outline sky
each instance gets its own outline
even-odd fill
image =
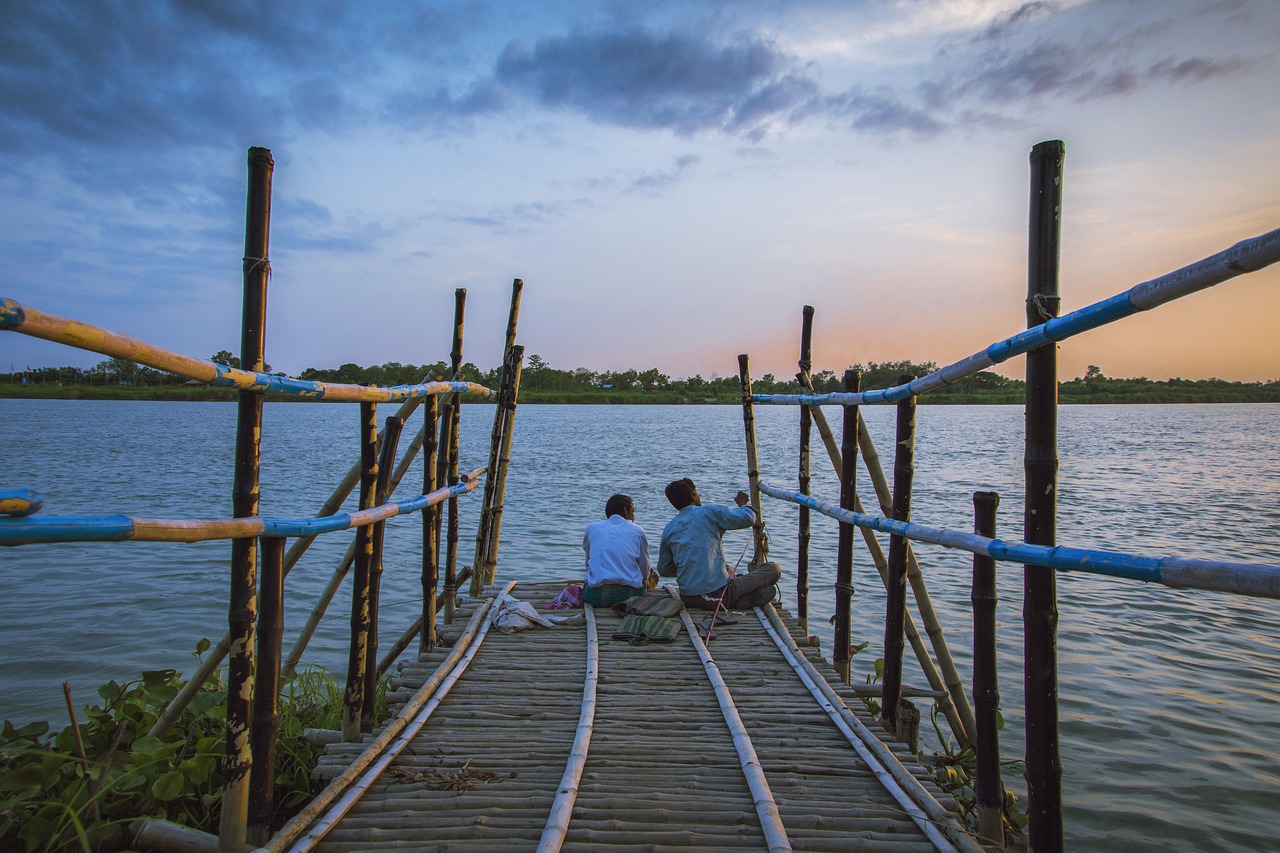
[[[795,373],[803,305],[815,306],[815,369],[907,359],[946,365],[1025,328],[1029,151],[1041,140],[1065,141],[1061,282],[1064,314],[1280,226],[1280,4],[1272,0],[1111,0],[1016,3],[999,0],[703,0],[361,3],[328,0],[143,2],[4,0],[0,44],[0,296],[201,358],[238,349],[248,147],[269,147],[274,158],[266,359],[274,371],[448,359],[455,288],[467,288],[465,359],[487,368],[500,363],[512,278],[525,281],[518,341],[555,369],[659,369],[672,377],[736,375],[738,353],[749,353],[754,375]],[[1061,345],[1060,375],[1067,380],[1095,364],[1111,377],[1280,379],[1280,268],[1251,274]],[[104,357],[9,332],[0,334],[0,370],[95,364]],[[1021,359],[999,370],[1020,377]]]

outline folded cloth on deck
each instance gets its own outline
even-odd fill
[[[672,642],[678,635],[681,625],[680,620],[653,615],[628,614],[612,637],[618,640],[625,640],[632,645]]]

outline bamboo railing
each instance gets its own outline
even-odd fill
[[[955,711],[945,714],[957,737],[977,747],[980,818],[985,839],[997,843],[1001,790],[994,722],[999,694],[994,670],[994,587],[988,567],[1002,561],[1024,564],[1024,632],[1029,842],[1036,851],[1062,851],[1061,764],[1058,746],[1055,572],[1069,571],[1257,597],[1280,598],[1280,566],[1070,548],[1056,545],[1057,395],[1056,342],[1120,320],[1280,261],[1280,228],[1243,241],[1219,253],[1084,308],[1058,317],[1058,254],[1064,145],[1052,140],[1034,147],[1031,157],[1031,218],[1027,309],[1028,329],[920,378],[903,377],[891,388],[862,390],[846,375],[844,391],[816,394],[810,381],[812,308],[805,308],[801,339],[800,394],[755,394],[743,403],[801,405],[801,459],[798,492],[759,481],[758,493],[822,513],[840,522],[836,572],[836,632],[833,662],[847,681],[849,544],[852,527],[860,528],[889,592],[886,616],[886,704],[899,693],[901,637],[911,639],[929,683],[938,689],[938,675],[922,650],[898,594],[905,571],[945,673]],[[975,497],[975,532],[970,533],[909,522],[911,479],[901,448],[915,448],[914,422],[903,433],[901,414],[894,491],[890,497],[866,430],[856,414],[857,405],[905,402],[1019,355],[1027,355],[1025,542],[1010,543],[994,538],[994,508],[999,496]],[[982,707],[976,721],[949,653],[933,613],[910,542],[930,543],[974,553],[975,693]],[[811,420],[819,426],[841,484],[839,501],[823,501],[810,494],[808,435]],[[865,514],[857,499],[849,466],[862,444],[883,516]],[[844,406],[843,437],[839,451],[818,406]],[[800,516],[800,584],[808,584],[813,569],[808,565],[809,515]],[[892,538],[888,568],[871,532],[888,533]],[[884,725],[893,725],[894,708],[885,708]],[[797,590],[797,599],[804,602],[808,587]]]
[[[281,682],[291,676],[330,599],[353,564],[352,626],[344,721],[346,739],[359,739],[372,725],[373,681],[391,662],[377,657],[378,603],[385,522],[399,515],[422,512],[425,531],[438,529],[438,505],[450,505],[448,574],[454,579],[458,535],[457,500],[486,480],[483,518],[499,518],[503,481],[486,468],[459,473],[458,414],[462,397],[494,399],[494,391],[460,377],[464,289],[457,290],[452,379],[384,388],[314,382],[264,373],[266,286],[269,277],[268,238],[273,161],[268,149],[249,150],[249,183],[245,251],[241,370],[194,358],[128,336],[44,312],[11,299],[0,299],[0,329],[45,339],[239,391],[232,518],[161,519],[121,516],[40,516],[43,501],[33,490],[0,490],[0,546],[44,542],[96,542],[119,541],[194,542],[225,539],[232,541],[232,585],[228,632],[154,724],[151,735],[163,734],[228,656],[227,744],[218,849],[237,852],[264,839],[271,814],[277,701]],[[359,402],[361,409],[361,455],[314,518],[266,518],[258,515],[260,446],[263,402],[267,394],[332,402]],[[357,537],[313,611],[292,652],[281,667],[283,581],[316,536],[355,528]],[[507,332],[507,350],[493,440],[505,475],[518,385],[520,347],[515,345],[517,287]],[[424,614],[395,645],[398,654],[421,630],[425,644],[433,640],[437,578],[424,553]],[[424,444],[430,457],[422,495],[394,502],[389,498]],[[443,457],[447,462],[447,485],[436,479],[436,397],[451,396]],[[395,465],[400,427],[423,400],[428,401],[426,422]],[[380,435],[377,428],[376,404],[382,401],[403,403]],[[491,572],[496,561],[498,526],[491,523],[486,530],[487,564]],[[339,511],[358,481],[361,485],[360,507],[354,512]],[[455,577],[467,578],[469,567]]]

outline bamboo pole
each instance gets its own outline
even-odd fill
[[[593,607],[585,603],[583,607],[587,629],[587,648],[582,707],[569,758],[537,849],[538,853],[559,853],[567,834],[583,770],[587,761],[594,725],[599,675],[599,654],[597,630]]]
[[[373,699],[365,694],[364,670],[366,666],[370,616],[370,576],[372,571],[373,541],[370,525],[357,529],[351,605],[349,658],[342,727],[345,742],[356,742],[360,740],[364,703]],[[360,403],[362,469],[359,508],[364,511],[376,504],[376,488],[378,476],[377,451],[377,426],[376,403]]]
[[[746,444],[750,501],[756,517],[753,526],[753,535],[755,547],[753,558],[750,565],[755,568],[768,560],[768,537],[764,522],[762,504],[759,488],[758,458],[751,381],[748,354],[740,354],[738,357],[742,395],[743,416]]]
[[[801,506],[799,511],[796,592],[796,615],[803,633],[808,637],[809,550],[811,533],[811,520],[809,507]],[[810,450],[812,427],[812,414],[809,406],[800,406],[799,421],[799,456],[798,489],[803,495],[809,495],[811,477]],[[798,380],[804,389],[812,368],[812,328],[814,307],[805,305],[802,314],[802,325]]]
[[[906,558],[908,541],[902,536],[894,534],[890,538],[888,570],[886,578],[886,607],[883,682],[885,686],[881,711],[881,723],[889,732],[897,732],[898,706],[901,696],[904,624],[906,608]],[[914,449],[916,437],[916,397],[908,397],[897,404],[897,412],[892,519],[905,522],[910,520],[911,493],[914,469]],[[901,375],[898,384],[908,383],[915,376]]]
[[[328,583],[318,599],[287,658],[282,670],[282,678],[288,680],[294,674],[304,652],[333,598],[354,562],[357,542],[354,538],[332,575]],[[424,432],[425,424],[409,445],[391,480],[390,491],[394,492],[425,441]],[[360,463],[356,463],[357,480],[360,472]],[[436,398],[430,397],[427,403],[434,405]]]
[[[481,603],[475,610],[458,640],[433,674],[403,707],[400,712],[368,746],[336,777],[281,829],[258,853],[280,853],[287,849],[309,849],[312,845],[305,839],[299,841],[310,826],[318,820],[351,785],[393,745],[436,695],[437,688],[456,671],[458,662],[467,654],[473,654],[472,650],[484,638],[477,636],[483,626],[490,624],[488,617],[496,601],[496,597]],[[507,593],[514,584],[509,584],[502,594]]]
[[[419,654],[430,651],[437,643],[437,593],[439,577],[438,521],[439,513],[438,505],[425,509],[422,515],[422,533],[423,547],[421,585],[423,594],[422,617],[422,632],[419,645]],[[438,442],[437,403],[433,397],[424,410],[423,443],[424,461],[424,492],[428,493],[437,487]],[[491,478],[487,476],[486,485]]]
[[[385,519],[372,524],[372,555],[369,584],[369,628],[364,671],[365,677],[364,694],[365,700],[361,716],[361,728],[367,730],[374,726],[374,699],[377,680],[378,642],[380,619],[380,585],[383,568],[382,562]],[[387,501],[390,493],[390,482],[399,440],[404,422],[394,416],[387,419],[382,435],[375,493],[375,506],[380,506]]]
[[[999,723],[999,701],[996,632],[997,589],[995,561],[987,555],[974,554],[972,562],[971,602],[973,609],[973,690],[977,728],[974,746],[976,759],[974,791],[977,804],[979,833],[986,843],[1004,847],[1003,815],[1004,793],[1000,770]],[[996,492],[978,491],[973,494],[975,533],[992,539],[996,534],[996,514],[1000,497]]]
[[[849,684],[851,669],[851,600],[854,590],[852,582],[853,542],[854,525],[841,521],[839,525],[837,547],[837,576],[835,582],[835,635],[833,645],[833,663],[842,681]],[[853,510],[856,502],[857,432],[858,406],[844,405],[843,413],[840,477],[840,507]],[[860,391],[861,373],[850,369],[845,372],[843,379],[844,390],[848,392]]]
[[[972,744],[976,730],[972,708],[964,688],[964,683],[951,653],[940,621],[936,613],[920,566],[911,543],[906,541],[907,575],[921,618],[938,662],[950,700],[947,706],[952,709],[947,717],[953,732],[962,746]],[[871,476],[881,513],[887,517],[892,514],[892,497],[879,458],[864,420],[859,418],[859,447],[863,454],[865,468]],[[874,538],[870,531],[864,530],[864,538]]]
[[[459,537],[458,498],[449,499],[447,513],[448,519],[445,568],[446,572],[445,589],[445,621],[452,624],[454,604],[458,588],[457,577],[457,564]],[[459,473],[460,396],[455,394],[451,398],[449,417],[449,428],[447,485],[457,485]],[[453,342],[451,353],[451,366],[456,381],[461,375],[466,289],[458,287],[455,291],[455,308]]]
[[[97,799],[98,790],[97,783],[92,773],[76,715],[69,682],[63,682],[63,690],[77,757],[79,758],[89,799],[88,813],[91,822],[97,824],[101,819],[100,811]]]
[[[512,349],[515,345],[516,334],[523,281],[517,277],[513,282],[509,315],[503,352],[502,368],[491,436],[488,470],[491,474],[486,480],[477,534],[471,595],[478,596],[485,579],[484,566],[488,565],[488,550],[493,521],[493,516],[496,493],[496,480],[492,475],[497,469],[506,421],[506,408],[501,401],[510,393],[511,373],[507,368]]]
[[[423,697],[411,719],[406,719],[407,706],[397,717],[396,736],[383,740],[394,727],[390,724],[363,754],[375,753],[374,760],[366,762],[360,777],[352,776],[340,798],[332,804],[323,818],[311,825],[311,830],[291,847],[292,853],[302,853],[315,847],[356,803],[378,779],[380,775],[412,741],[465,671],[475,657],[498,612],[498,606],[488,607],[483,624],[476,632],[475,639],[448,672],[443,675],[443,665],[435,672],[441,677],[427,682],[431,687],[430,694],[425,684],[414,697]],[[496,602],[515,587],[515,581],[511,581],[490,603]],[[270,845],[261,853],[269,853]],[[481,607],[476,613],[485,612]]]
[[[936,667],[923,643],[909,610],[905,617],[906,634],[924,674],[935,690],[946,690],[949,698],[938,703],[952,731],[962,746],[972,743],[974,730],[973,713],[958,669],[951,654],[914,551],[908,541],[907,546],[907,576],[931,644],[938,659]],[[863,418],[858,416],[858,444],[864,460],[864,467],[872,479],[881,513],[887,517],[892,513],[892,497],[875,447]],[[820,407],[812,406],[812,415],[837,476],[841,473],[840,452],[832,431]],[[887,561],[880,545],[871,530],[861,528],[861,534],[883,582],[887,583]],[[798,377],[806,392],[813,392],[812,378],[803,373]],[[860,498],[855,495],[855,512],[864,512]]]
[[[230,647],[230,634],[226,633],[216,645],[210,649],[177,696],[169,703],[148,732],[150,736],[161,737],[174,723],[223,661]],[[356,461],[316,514],[316,518],[335,514],[359,480],[360,464]],[[285,556],[283,569],[285,578],[315,539],[315,535],[296,538]],[[415,397],[403,402],[396,416],[407,419],[424,399]],[[296,658],[292,666],[286,665],[282,670],[282,680],[286,680],[292,675],[297,663]],[[419,437],[406,453],[406,459],[411,459],[421,441]],[[433,401],[437,398],[433,396],[424,398]],[[303,640],[302,649],[307,644]]]
[[[226,750],[223,772],[224,783],[220,816],[219,849],[225,853],[238,852],[245,842],[249,791],[248,778],[252,760],[249,742],[253,696],[254,632],[256,613],[256,539],[233,539],[231,551],[231,583],[228,624],[231,637],[226,716]],[[242,315],[241,364],[248,369],[262,371],[269,269],[269,238],[271,182],[274,163],[269,149],[253,147],[248,152],[249,184],[247,201],[245,251],[243,262],[244,293]],[[263,395],[243,390],[238,393],[235,469],[233,481],[233,514],[236,518],[257,516],[259,505],[260,448]]]
[[[702,662],[732,736],[734,746],[738,753],[741,768],[752,796],[768,849],[772,853],[781,853],[792,850],[781,816],[748,733],[734,703],[730,692],[707,648],[704,644],[687,609],[681,608],[679,615],[689,637]]]
[[[269,836],[274,807],[276,741],[279,718],[279,678],[283,629],[284,595],[283,590],[285,539],[276,537],[261,537],[260,542],[261,556],[258,630],[257,641],[257,669],[254,691],[251,736],[253,763],[250,775],[250,794],[248,840],[255,845],[265,842]]]
[[[386,653],[377,665],[377,678],[382,677],[391,667],[399,656],[416,638],[420,639],[422,634],[423,618],[418,616]],[[473,571],[471,567],[464,567],[463,571],[459,573],[459,582],[463,583],[471,577]]]
[[[504,422],[502,440],[497,469],[489,473],[497,479],[492,510],[492,517],[486,554],[484,585],[493,585],[495,576],[504,506],[505,490],[514,430],[514,422],[520,387],[524,346],[512,346],[508,363],[504,365],[504,374],[510,371],[511,381],[508,399],[498,404],[504,407]]]
[[[1026,774],[1028,786],[1029,841],[1036,853],[1057,853],[1063,849],[1063,837],[1058,719],[1056,574],[1051,569],[1026,565],[1024,569],[1024,619],[1026,742]],[[1057,476],[1057,344],[1051,342],[1027,354],[1024,539],[1028,544],[1051,546],[1056,542]],[[1060,306],[1059,285],[1060,222],[1065,145],[1057,140],[1036,144],[1031,153],[1031,186],[1027,313],[1028,326],[1037,326],[1058,315]]]
[[[984,853],[954,818],[902,763],[895,754],[850,711],[841,697],[800,650],[773,606],[756,607],[757,616],[794,671],[865,763],[908,815],[926,835],[938,851],[958,849],[966,853]]]

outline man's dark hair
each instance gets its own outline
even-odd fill
[[[627,516],[629,511],[634,514],[634,507],[632,499],[628,496],[623,494],[614,494],[608,499],[605,509],[606,518],[615,515]]]
[[[674,508],[680,510],[693,503],[693,495],[696,490],[694,482],[687,477],[670,483],[665,488],[665,495]]]

